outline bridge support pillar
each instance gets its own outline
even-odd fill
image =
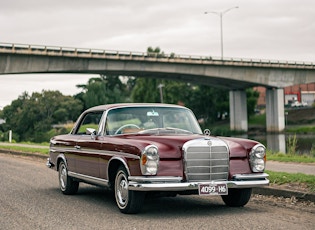
[[[266,131],[269,132],[273,132],[275,133],[284,131],[285,127],[284,103],[284,90],[282,89],[267,89],[266,92]]]
[[[229,95],[230,107],[230,129],[232,130],[239,131],[243,131],[247,132],[248,131],[248,127],[247,106],[247,100],[246,91],[244,90],[238,90],[236,91],[230,91]]]

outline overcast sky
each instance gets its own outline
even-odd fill
[[[315,62],[315,0],[164,0],[53,0],[0,0],[0,42],[84,48],[92,48],[110,50],[145,52],[148,46],[159,47],[166,53],[170,53],[220,57],[220,17],[215,14],[204,14],[205,10],[219,12],[235,6],[240,7],[223,14],[224,57],[230,57]],[[66,95],[73,95],[79,92],[75,85],[85,83],[93,75],[0,75],[0,108],[9,104],[25,91],[30,92],[40,92],[44,89],[59,90]]]

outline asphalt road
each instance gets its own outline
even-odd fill
[[[173,229],[287,229],[313,229],[315,222],[314,216],[315,210],[314,206],[309,207],[281,204],[281,201],[274,203],[263,197],[254,197],[244,208],[230,208],[225,206],[219,197],[179,196],[171,198],[147,199],[141,213],[134,215],[121,214],[116,206],[112,193],[101,188],[87,185],[81,186],[77,195],[69,196],[62,195],[58,187],[57,172],[47,168],[43,159],[9,155],[0,153],[0,229]]]

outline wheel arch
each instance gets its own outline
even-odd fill
[[[56,166],[56,170],[59,171],[59,165],[62,160],[65,164],[67,168],[68,167],[66,158],[64,154],[59,154],[57,157],[56,164],[57,162]]]
[[[125,159],[118,157],[114,157],[112,158],[111,158],[108,164],[108,178],[110,185],[110,186],[112,189],[114,184],[116,173],[117,171],[120,166],[124,166],[127,171],[128,175],[130,175],[130,172],[126,159]]]

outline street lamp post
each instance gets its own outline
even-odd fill
[[[223,59],[223,22],[222,24],[223,15],[229,11],[233,9],[236,9],[240,7],[236,6],[219,12],[213,11],[206,11],[205,14],[210,14],[210,13],[218,15],[220,18],[220,25],[221,41],[221,59]]]
[[[163,89],[161,89],[165,86],[163,84],[159,84],[157,88],[159,88],[160,92],[160,100],[162,104],[163,102]]]

